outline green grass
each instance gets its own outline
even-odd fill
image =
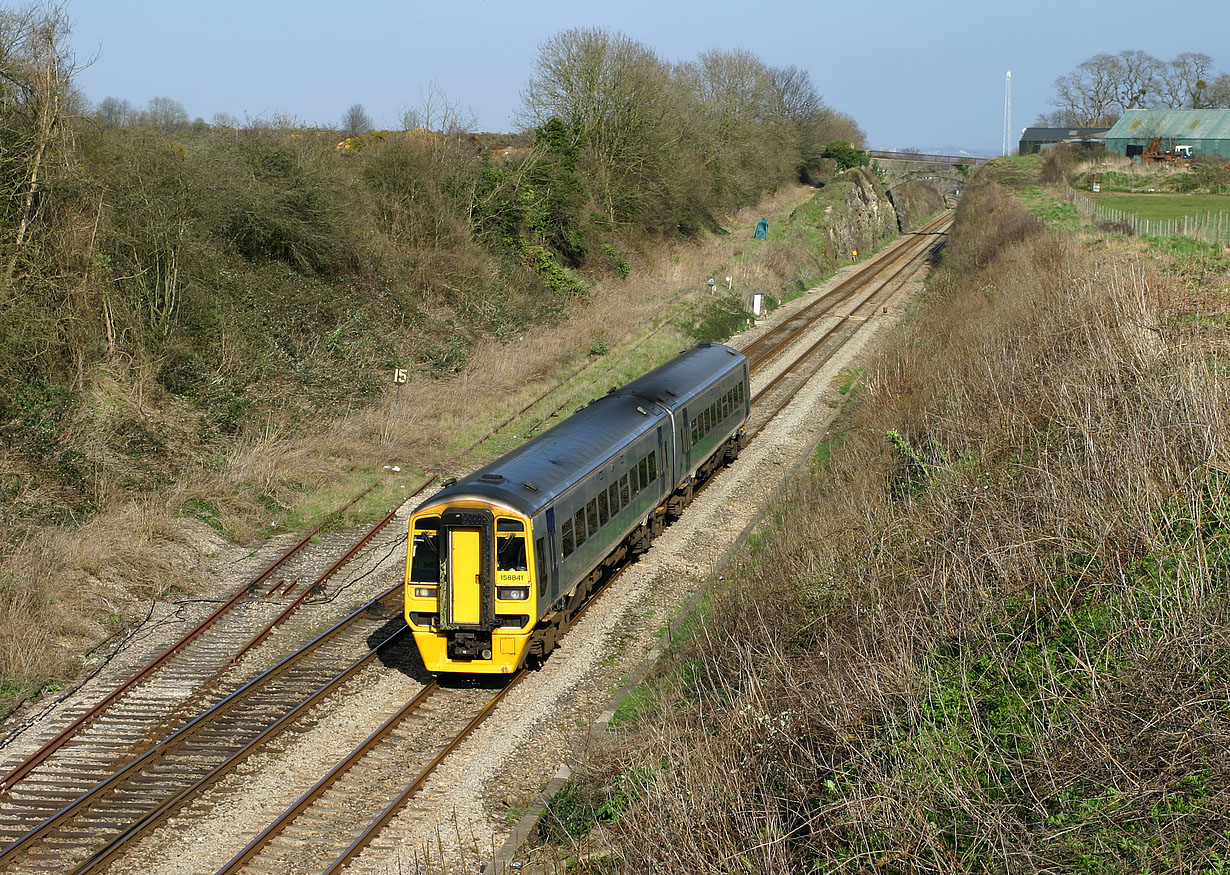
[[[1051,190],[1034,185],[1021,188],[1018,195],[1032,215],[1044,223],[1051,230],[1070,232],[1079,230],[1082,222],[1074,207]]]
[[[1102,205],[1138,215],[1143,218],[1156,221],[1191,216],[1202,216],[1207,213],[1230,212],[1230,195],[1143,194],[1133,193],[1102,192],[1098,193],[1086,192],[1086,196]]]

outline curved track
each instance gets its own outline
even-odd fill
[[[188,636],[100,705],[101,711],[77,721],[102,739],[81,745],[94,753],[75,764],[47,759],[67,741],[9,775],[0,805],[10,843],[0,851],[0,868],[19,867],[20,871],[93,872],[106,866],[190,800],[212,786],[257,749],[322,706],[341,685],[377,664],[379,655],[409,644],[404,625],[391,618],[400,614],[399,585],[382,594],[296,652],[193,717],[164,718],[144,748],[125,735],[125,726],[149,730],[150,721],[119,706],[141,708],[140,686],[151,673],[165,671],[201,635]],[[327,871],[336,871],[366,847],[435,769],[490,713],[522,676],[520,672],[499,689],[459,688],[442,690],[431,681],[271,823],[219,871],[277,871],[335,861]],[[779,372],[756,392],[752,438],[780,410],[895,289],[894,285],[921,267],[949,219],[946,215],[877,256],[830,291],[745,347],[755,373]],[[264,641],[320,583],[303,586],[283,580],[259,589],[287,559],[283,557],[240,591],[232,602],[282,600],[283,609],[253,634],[211,639],[215,663],[225,651],[238,657]],[[393,510],[320,577],[326,580],[393,517]],[[401,788],[389,788],[389,774],[416,774]],[[176,670],[192,672],[190,661]]]

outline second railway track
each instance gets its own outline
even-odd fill
[[[128,846],[166,821],[185,804],[215,784],[280,729],[292,726],[366,665],[375,665],[379,651],[404,646],[386,605],[357,613],[371,619],[364,631],[346,634],[351,661],[322,647],[306,661],[348,665],[348,671],[316,676],[292,694],[260,699],[261,679],[271,687],[292,684],[260,676],[238,691],[250,698],[243,704],[217,705],[173,729],[163,741],[68,802],[83,778],[58,783],[53,777],[22,787],[20,781],[0,803],[0,815],[47,791],[51,795],[30,805],[0,857],[0,871],[95,872],[124,857]],[[416,702],[393,714],[334,769],[301,794],[262,832],[242,833],[249,846],[216,864],[223,871],[285,871],[307,865],[306,871],[321,871],[332,858],[338,868],[367,844],[425,780],[420,762],[430,769],[464,736],[443,725],[451,720],[469,726],[496,705],[491,690],[449,690],[446,709],[433,686],[423,686]],[[754,341],[756,370],[763,372],[773,360],[798,355],[796,366],[812,376],[820,366],[814,360],[827,359],[826,344],[837,346],[878,304],[878,295],[890,293],[892,283],[918,265],[929,245],[921,234],[858,271],[859,284],[848,279],[795,317],[795,324]],[[376,792],[381,775],[414,773],[420,774],[389,801],[388,785]],[[278,580],[260,594],[285,599],[291,582]],[[873,273],[883,275],[876,292],[859,292]],[[785,398],[772,406],[779,411],[799,389],[780,389]],[[362,830],[329,828],[340,822],[368,824]],[[816,326],[826,320],[835,324],[823,330],[828,340],[815,338]],[[371,647],[371,639],[381,631],[389,640]],[[928,234],[942,233],[939,221],[925,229]],[[113,712],[115,727],[124,723],[122,710]],[[845,313],[834,310],[846,301]],[[423,750],[408,757],[408,749]]]

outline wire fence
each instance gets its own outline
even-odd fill
[[[1230,213],[1224,211],[1156,220],[1147,219],[1135,214],[1101,204],[1069,186],[1063,185],[1064,193],[1078,213],[1089,220],[1101,223],[1121,224],[1130,227],[1135,235],[1141,236],[1172,237],[1184,236],[1215,243],[1230,244]]]

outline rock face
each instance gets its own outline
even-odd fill
[[[821,189],[815,202],[803,206],[794,212],[806,209],[809,214],[803,220],[819,226],[824,236],[824,259],[830,269],[850,262],[854,251],[869,252],[900,233],[899,216],[879,177],[868,167],[859,167],[844,171]]]
[[[904,232],[920,226],[946,206],[944,198],[935,187],[924,182],[907,182],[898,186],[888,193],[898,216],[900,230]]]
[[[899,233],[898,215],[881,182],[873,171],[864,166],[846,171],[838,178],[847,185],[840,204],[845,216],[834,216],[830,231],[835,250],[840,260],[854,250],[869,251]]]

